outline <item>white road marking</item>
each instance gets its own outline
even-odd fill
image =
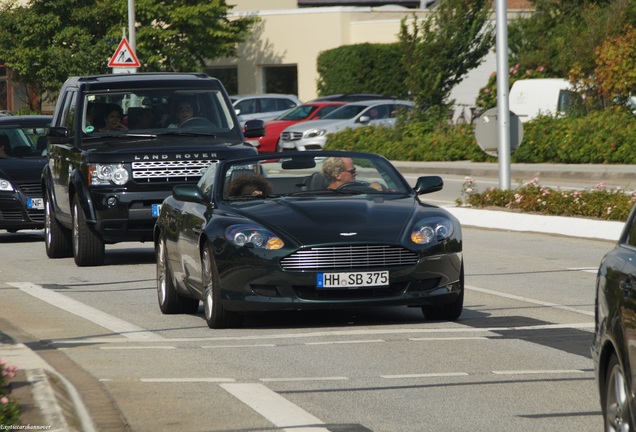
[[[125,350],[146,349],[157,349],[162,350],[177,349],[176,347],[172,346],[126,346],[112,347],[105,346],[107,347],[99,347],[99,349],[104,350]]]
[[[235,382],[235,379],[229,378],[220,378],[202,377],[197,378],[148,378],[140,379],[141,382],[148,383],[226,383]]]
[[[42,288],[41,286],[26,282],[13,282],[7,284],[13,286],[38,299],[46,302],[61,309],[74,314],[132,340],[139,341],[152,341],[163,340],[162,337],[142,328],[105,313],[99,310],[51,290]]]
[[[535,374],[561,374],[580,373],[584,373],[587,371],[579,370],[521,370],[515,371],[511,370],[509,371],[492,371],[493,374],[500,375],[512,375]]]
[[[286,431],[295,432],[328,432],[324,422],[261,384],[249,383],[234,383],[232,384],[221,384],[222,389],[223,388],[239,400],[264,417],[278,428]]]
[[[294,378],[262,378],[258,381],[267,382],[293,382],[316,381],[330,381],[349,380],[349,377],[298,377]]]
[[[390,379],[416,378],[431,378],[446,377],[469,376],[469,374],[465,372],[458,372],[454,373],[440,373],[418,374],[413,374],[391,375],[380,375],[381,378]]]
[[[427,337],[419,338],[410,338],[407,340],[414,341],[445,341],[468,340],[490,340],[490,338],[486,337],[481,337],[477,336],[479,337],[437,337],[425,338]]]
[[[372,343],[378,343],[385,342],[385,340],[379,339],[371,339],[367,340],[358,340],[340,341],[336,341],[314,342],[309,342],[304,345],[321,345],[344,344],[349,344]]]
[[[201,348],[205,349],[226,348],[254,348],[271,347],[275,347],[278,345],[272,344],[254,344],[252,345],[214,345],[202,346]]]
[[[598,271],[598,267],[583,267],[579,268],[567,268],[567,270],[572,270],[586,272],[596,274]]]
[[[522,301],[528,303],[536,304],[548,307],[553,308],[559,309],[590,316],[594,316],[594,311],[587,311],[571,307],[529,298],[521,296],[514,295],[472,286],[465,286],[465,289],[484,293],[501,297]]]

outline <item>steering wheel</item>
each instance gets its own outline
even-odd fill
[[[339,190],[354,189],[357,191],[362,192],[378,192],[378,189],[376,189],[365,183],[357,181],[352,182],[344,183],[337,187],[335,190]]]
[[[210,121],[205,118],[201,117],[191,117],[183,122],[179,127],[183,128],[200,127],[210,127],[213,125]]]

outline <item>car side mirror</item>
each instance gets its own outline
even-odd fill
[[[265,122],[262,120],[249,120],[245,122],[244,133],[245,138],[254,138],[261,137],[265,135]]]
[[[207,205],[209,202],[201,190],[197,185],[178,185],[173,187],[172,195],[176,200],[201,204]]]
[[[68,130],[66,127],[61,127],[57,126],[55,127],[51,127],[48,132],[48,136],[56,138],[68,138],[69,135]]]
[[[423,176],[418,178],[415,186],[414,190],[418,195],[432,193],[443,189],[443,179],[438,176]]]
[[[364,116],[360,116],[358,120],[359,123],[369,123],[371,121],[371,117],[366,115],[362,115]]]

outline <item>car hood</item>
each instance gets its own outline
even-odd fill
[[[254,202],[243,202],[232,205],[239,214],[260,224],[286,239],[292,239],[300,245],[325,244],[341,242],[354,243],[397,244],[410,232],[414,222],[425,217],[437,215],[452,218],[446,211],[437,207],[419,203],[412,196],[386,197],[361,195],[353,197],[315,198],[286,198]]]
[[[43,169],[47,162],[46,157],[40,157],[36,158],[30,158],[20,159],[14,158],[4,159],[0,159],[0,178],[15,182],[40,182]]]
[[[342,120],[338,119],[328,120],[323,119],[321,120],[315,120],[307,121],[295,124],[287,128],[287,130],[297,132],[304,132],[308,130],[315,129],[326,129],[330,131],[338,130],[354,123],[354,119],[346,119]]]

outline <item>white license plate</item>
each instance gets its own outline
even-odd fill
[[[40,210],[44,209],[43,198],[27,198],[27,208],[30,209],[40,209]]]
[[[318,289],[329,288],[354,288],[372,286],[385,286],[389,285],[389,271],[377,271],[373,272],[351,272],[329,273],[317,273],[316,286]]]
[[[152,216],[154,217],[158,217],[160,213],[161,208],[161,204],[153,204],[152,207]]]

